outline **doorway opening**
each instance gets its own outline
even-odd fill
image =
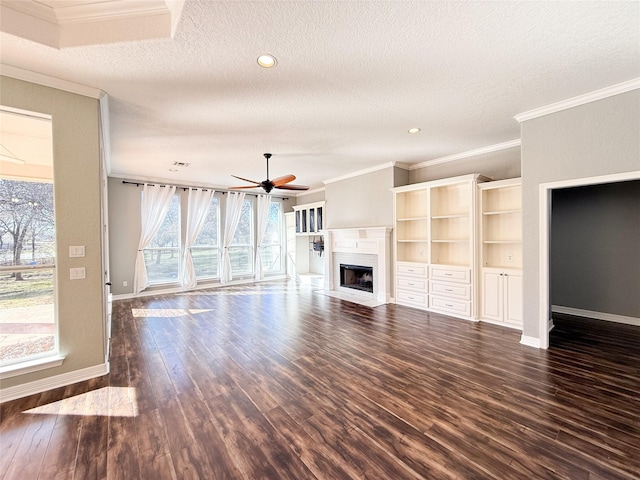
[[[551,245],[553,233],[552,228],[553,200],[554,192],[569,188],[591,186],[636,180],[640,180],[640,171],[618,174],[548,183],[540,185],[540,208],[539,269],[539,302],[540,306],[539,329],[539,347],[545,349],[549,347],[549,332],[553,326],[552,316],[553,312],[551,284],[552,284],[552,274],[551,260],[552,252]]]

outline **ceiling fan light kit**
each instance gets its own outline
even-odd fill
[[[294,185],[288,184],[297,178],[294,175],[290,174],[282,176],[272,180],[269,179],[269,160],[273,154],[269,153],[263,153],[267,163],[267,179],[261,182],[256,181],[232,175],[235,178],[254,184],[255,185],[231,187],[230,190],[256,188],[260,187],[264,189],[266,193],[270,193],[273,189],[292,190],[298,190],[302,191],[310,188],[304,185]]]

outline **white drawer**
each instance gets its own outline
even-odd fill
[[[396,291],[396,303],[408,305],[413,305],[425,308],[427,305],[427,295],[401,290]]]
[[[458,299],[469,300],[471,299],[471,286],[469,285],[448,283],[431,281],[430,284],[430,293],[433,294],[442,296],[458,298]]]
[[[465,302],[456,300],[434,297],[430,297],[430,307],[436,309],[443,311],[450,312],[454,314],[458,314],[468,316],[470,315],[470,302]]]
[[[427,269],[426,265],[412,264],[402,264],[398,263],[397,266],[397,271],[396,269],[398,275],[403,275],[422,276],[426,277],[427,273]]]
[[[397,286],[400,288],[404,288],[423,291],[426,292],[427,290],[427,282],[425,279],[409,277],[397,277]]]
[[[433,266],[432,265],[430,275],[431,279],[436,280],[443,280],[452,282],[463,283],[470,283],[470,269],[457,269],[449,267]]]

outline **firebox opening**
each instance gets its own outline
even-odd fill
[[[364,266],[340,264],[340,286],[354,289],[371,293],[373,293],[373,268]]]

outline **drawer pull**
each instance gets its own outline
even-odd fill
[[[454,274],[450,273],[445,273],[445,276],[451,276]]]
[[[410,300],[415,300],[415,298],[411,296],[406,297]]]
[[[408,272],[413,272],[416,270],[412,269],[407,269]]]
[[[412,282],[408,282],[407,285],[409,286],[413,286],[416,285]]]
[[[453,305],[451,304],[445,303],[445,306],[451,308],[453,308]]]
[[[453,290],[448,288],[445,288],[445,291],[448,292],[453,292]]]

